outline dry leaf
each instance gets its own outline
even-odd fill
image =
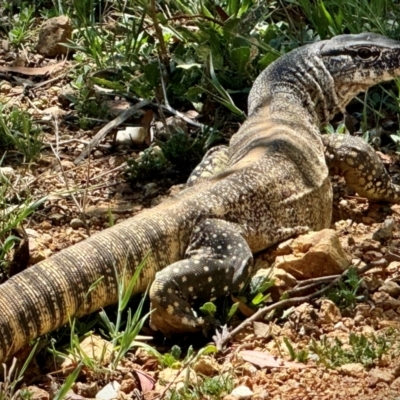
[[[249,362],[261,368],[309,368],[305,364],[295,362],[285,361],[279,358],[264,352],[249,350],[245,350],[238,353],[244,360]]]
[[[43,67],[20,67],[4,66],[0,66],[0,72],[5,72],[18,73],[24,75],[35,76],[51,74],[52,73],[56,71],[54,70],[60,69],[64,66],[65,62],[66,61],[62,61],[62,62],[55,64],[50,65]]]
[[[134,369],[135,370],[131,370],[136,373],[137,377],[139,380],[141,389],[143,393],[146,393],[152,390],[153,390],[155,382],[154,378],[140,370]]]

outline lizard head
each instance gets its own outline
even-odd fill
[[[364,33],[355,35],[340,35],[326,41],[320,43],[322,44],[319,55],[333,79],[340,106],[343,107],[357,94],[378,83],[390,80],[396,77],[400,77],[400,41],[396,41],[380,35],[372,33]]]
[[[346,104],[359,93],[378,83],[400,77],[400,41],[396,41],[374,33],[363,33],[355,35],[340,35],[328,40],[321,41],[301,47],[290,52],[281,57],[264,70],[255,81],[249,96],[249,115],[256,113],[258,109],[278,98],[278,107],[283,112],[290,113],[292,109],[285,106],[285,97],[292,103],[297,99],[312,117],[314,121],[320,124],[327,123],[336,113],[344,111]]]

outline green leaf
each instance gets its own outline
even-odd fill
[[[152,86],[156,86],[159,84],[160,80],[160,75],[159,68],[158,64],[152,63],[143,66],[143,69],[145,77],[148,83]]]
[[[231,50],[230,55],[232,63],[234,64],[239,72],[244,72],[250,60],[251,52],[250,47],[239,47]]]
[[[203,304],[204,305],[200,307],[200,311],[204,312],[203,313],[203,314],[208,315],[212,317],[214,316],[217,310],[216,306],[211,302],[207,302]]]
[[[54,400],[63,400],[67,393],[71,388],[73,384],[77,378],[81,370],[83,365],[79,364],[75,369],[67,378],[63,384],[60,389],[56,394],[54,398]]]
[[[292,361],[296,359],[296,353],[292,345],[287,337],[284,337],[283,339],[286,346],[289,352],[290,357]]]
[[[125,91],[125,87],[118,82],[113,82],[109,80],[103,78],[95,77],[90,77],[90,80],[95,84],[99,85],[99,86],[111,89],[122,92]]]
[[[171,354],[174,358],[175,360],[179,360],[179,359],[181,355],[182,351],[180,347],[176,345],[172,346],[171,350]]]
[[[213,62],[212,54],[210,52],[210,74],[212,83],[215,89],[216,90],[217,90],[221,97],[216,97],[217,100],[231,111],[237,115],[243,116],[243,111],[237,108],[232,99],[228,93],[223,87],[220,83],[215,73]]]
[[[239,306],[239,302],[237,302],[233,304],[230,309],[227,316],[227,322],[231,319],[236,312]]]
[[[261,293],[259,293],[252,299],[251,303],[254,305],[259,305],[259,304],[264,302],[270,298],[270,294],[269,293],[265,295]]]
[[[132,295],[133,289],[144,266],[145,266],[149,253],[148,252],[140,263],[136,268],[134,274],[130,280],[126,289],[125,290],[124,285],[122,285],[123,295],[120,302],[118,307],[121,311],[125,309]]]
[[[260,69],[264,69],[268,66],[274,61],[279,58],[279,55],[277,54],[271,53],[269,52],[260,59],[258,63],[260,67]]]

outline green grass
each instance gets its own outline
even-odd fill
[[[298,350],[296,350],[288,338],[284,337],[284,342],[290,356],[291,360],[303,363],[307,363],[309,359],[316,361],[318,364],[322,364],[328,368],[337,368],[345,364],[354,363],[359,363],[363,365],[367,368],[371,368],[379,363],[383,356],[398,355],[398,334],[392,329],[377,333],[365,335],[352,332],[349,335],[348,340],[340,339],[336,337],[329,337],[324,336],[319,340],[312,338],[309,344]]]
[[[347,309],[353,309],[358,302],[364,299],[364,297],[358,293],[362,283],[363,279],[358,276],[356,269],[351,267],[348,270],[345,278],[340,280],[337,285],[333,288],[327,293],[326,297],[335,303],[341,310]]]
[[[371,367],[377,363],[382,357],[390,352],[394,343],[398,338],[397,334],[394,331],[368,335],[350,333],[348,343],[345,343],[338,338],[329,338],[325,337],[318,341],[312,339],[308,349],[317,356],[317,362],[322,364],[329,368],[335,368],[348,363],[360,363],[367,367]]]
[[[0,104],[0,145],[3,150],[8,150],[16,152],[23,157],[23,163],[33,161],[38,158],[42,147],[42,132],[40,128],[32,122],[32,119],[28,113],[19,109],[16,107],[9,109],[5,106]]]

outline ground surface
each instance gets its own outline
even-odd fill
[[[400,301],[398,288],[381,290],[385,280],[400,281],[400,262],[394,261],[384,270],[376,268],[367,273],[361,291],[364,298],[351,309],[340,311],[333,306],[324,311],[321,299],[298,305],[286,319],[278,319],[250,328],[238,335],[223,355],[206,356],[190,365],[194,372],[189,379],[193,385],[202,376],[229,376],[233,385],[220,395],[190,394],[183,398],[230,398],[232,389],[245,386],[252,391],[252,399],[290,400],[301,399],[400,399]],[[77,165],[72,162],[105,121],[85,131],[69,121],[67,117],[76,114],[60,97],[68,82],[65,72],[73,66],[68,61],[57,75],[59,80],[25,93],[21,85],[4,81],[0,84],[0,98],[22,109],[26,109],[46,132],[43,139],[45,146],[37,160],[29,164],[23,163],[18,155],[9,152],[1,167],[13,167],[14,190],[23,197],[28,193],[35,199],[50,195],[42,207],[25,224],[30,246],[30,265],[82,240],[113,223],[117,223],[140,212],[144,208],[156,205],[172,192],[176,193],[183,186],[168,187],[179,183],[172,179],[131,185],[124,177],[125,163],[129,157],[136,157],[143,147],[113,147],[110,133],[89,159]],[[335,211],[332,226],[338,233],[343,246],[355,261],[369,262],[384,257],[390,247],[400,247],[400,205],[371,204],[352,193],[347,193],[339,179],[334,179],[335,191]],[[171,368],[164,365],[156,358],[142,351],[133,351],[114,373],[84,369],[73,388],[76,395],[69,394],[70,398],[78,399],[94,397],[98,390],[110,382],[117,381],[121,383],[119,398],[138,398],[134,389],[139,387],[138,375],[133,371],[140,370],[153,377],[156,382],[145,395],[146,400],[167,395],[161,383],[176,379],[171,388],[181,380],[175,378],[185,367],[184,363],[177,363]],[[324,336],[329,339],[339,338],[342,344],[337,348],[365,354],[353,359],[326,345],[332,352],[325,357],[331,364],[337,359],[339,365],[332,368],[316,363],[315,357],[291,367],[285,363],[291,359],[283,338],[288,338],[296,353],[309,348],[312,338],[320,342]],[[58,366],[46,367],[39,362],[33,365],[23,381],[26,386],[41,388],[48,393],[54,393],[65,378]],[[372,240],[372,235],[389,216],[394,222],[393,235],[382,243]],[[264,352],[283,359],[277,367],[268,358],[265,366],[259,369],[259,361],[254,352],[247,355],[247,362],[242,358],[245,350]],[[396,154],[383,156],[391,173],[395,175],[398,165]],[[368,342],[357,346],[348,344],[351,333],[365,336]],[[0,65],[8,64],[9,52],[0,48]],[[42,59],[31,59],[25,63],[30,66],[42,66],[48,63]],[[32,398],[46,398],[46,393],[38,391]],[[378,347],[372,336],[383,339]],[[386,348],[379,357],[377,347]]]

